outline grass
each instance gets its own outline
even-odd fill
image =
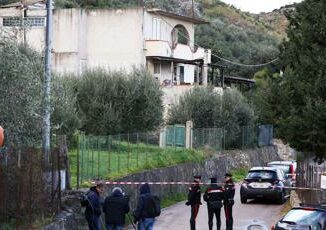
[[[233,179],[235,182],[239,182],[243,181],[247,174],[249,169],[247,168],[241,168],[239,169],[231,170],[231,173],[233,177]]]
[[[89,186],[89,181],[95,179],[116,179],[123,176],[134,173],[150,169],[165,167],[187,162],[200,162],[206,157],[202,151],[190,150],[176,147],[176,148],[171,147],[163,148],[153,145],[145,144],[141,143],[137,144],[133,144],[125,142],[116,142],[115,145],[110,146],[110,150],[100,150],[93,148],[84,149],[79,151],[80,172],[81,178],[81,187]],[[71,176],[71,183],[74,188],[77,184],[77,150],[75,149],[69,152],[69,157]]]
[[[172,194],[163,198],[161,201],[161,208],[169,207],[170,206],[176,203],[187,200],[187,194],[185,193],[175,193],[177,194]]]

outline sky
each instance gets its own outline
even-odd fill
[[[247,11],[251,13],[269,12],[279,8],[286,5],[291,4],[295,2],[300,2],[303,0],[220,0],[228,4],[234,5],[237,8],[243,11]]]

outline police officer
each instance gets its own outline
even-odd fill
[[[222,206],[223,206],[222,202],[225,196],[223,187],[217,184],[217,179],[218,178],[214,177],[209,179],[211,179],[211,185],[209,185],[204,195],[204,199],[207,203],[208,211],[208,220],[209,230],[213,230],[213,223],[214,213],[216,217],[216,220],[217,230],[220,230],[221,226],[221,220],[220,215]]]
[[[188,200],[186,203],[186,205],[190,205],[191,207],[190,230],[194,230],[196,229],[196,219],[201,203],[201,193],[199,183],[200,185],[201,176],[194,176],[194,182],[189,188],[188,196]]]
[[[232,208],[234,204],[235,186],[235,185],[232,178],[232,174],[228,173],[226,173],[224,182],[225,180],[224,188],[225,192],[224,201],[224,207],[226,222],[226,230],[232,230],[233,228],[233,223]]]

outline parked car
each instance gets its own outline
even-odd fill
[[[299,207],[293,208],[280,220],[270,229],[274,230],[326,230],[326,211],[325,207],[319,206],[301,206],[303,207]]]
[[[289,180],[291,186],[295,186],[296,178],[296,171],[297,165],[296,161],[272,161],[274,162],[270,162],[266,165],[269,167],[275,167],[280,169],[284,172],[285,176],[285,178]]]
[[[284,203],[286,199],[287,192],[284,187],[285,187],[285,181],[283,172],[279,168],[265,167],[252,167],[249,171],[241,186],[240,191],[240,197],[241,203],[247,203],[247,199],[253,199],[262,198],[266,199],[275,200],[280,204]]]

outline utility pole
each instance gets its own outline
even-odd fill
[[[194,19],[194,0],[192,0],[192,16]]]
[[[144,0],[138,0],[138,6],[140,7],[144,7]]]
[[[44,92],[43,109],[44,107],[43,122],[43,135],[42,139],[43,145],[44,160],[46,164],[49,163],[50,157],[50,133],[51,127],[50,123],[51,107],[51,65],[52,57],[51,59],[52,41],[52,0],[47,0],[47,12],[46,29],[46,33],[45,56],[45,72],[44,83],[43,88]]]

